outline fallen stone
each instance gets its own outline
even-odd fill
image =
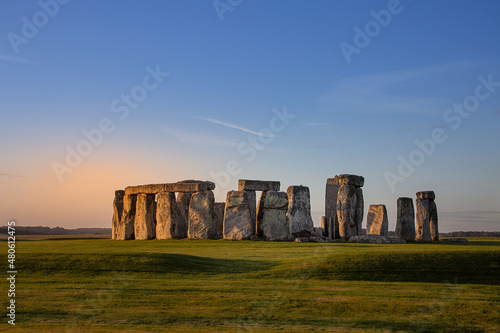
[[[205,191],[199,192],[192,194],[189,206],[188,223],[188,238],[193,239],[206,239],[213,238],[214,222],[214,194],[210,189]]]
[[[368,213],[367,218],[366,230],[367,234],[375,235],[388,236],[388,219],[386,206],[381,204],[379,205],[370,205]]]
[[[364,177],[355,175],[346,174],[342,174],[338,176],[338,181],[340,185],[348,185],[358,187],[363,187],[364,183]]]
[[[124,195],[124,191],[122,190],[119,190],[115,191],[115,197],[113,202],[113,206],[112,229],[112,239],[116,241],[118,234],[119,236],[120,231],[119,231],[123,213],[124,209],[123,199]]]
[[[157,194],[156,225],[156,239],[175,239],[186,238],[187,234],[187,230],[184,218],[178,208],[176,202],[175,193],[171,192],[161,192]]]
[[[436,204],[434,200],[430,200],[429,203],[429,212],[430,216],[429,217],[429,221],[430,233],[431,241],[439,241],[439,236],[438,219],[437,208]]]
[[[406,244],[406,241],[399,238],[390,238],[386,236],[376,235],[372,235],[368,235],[358,236],[354,236],[349,239],[349,243],[366,243],[385,244]]]
[[[214,224],[215,228],[214,235],[214,239],[219,239],[223,238],[223,225],[225,209],[225,202],[217,202],[215,203],[214,204]]]
[[[310,197],[309,187],[304,186],[291,186],[287,188],[288,206],[287,217],[291,226],[291,231],[294,237],[306,237],[311,235],[311,233],[314,229],[314,224],[311,216]]]
[[[416,233],[416,240],[422,242],[431,242],[430,225],[430,209],[429,205],[430,201],[429,199],[416,198],[416,224],[417,228]]]
[[[247,240],[253,235],[255,235],[255,224],[253,224],[251,220],[247,192],[245,191],[228,191],[226,199],[224,221],[223,235],[225,240]]]
[[[413,198],[404,197],[400,197],[397,201],[397,213],[396,232],[396,236],[408,242],[412,242],[415,241],[416,234],[415,231],[415,215],[413,202]]]
[[[260,222],[262,233],[265,240],[270,241],[289,241],[293,240],[291,233],[291,227],[286,215],[288,208],[288,197],[285,192],[271,191],[267,191],[264,199],[262,218]]]
[[[417,198],[424,199],[436,200],[435,199],[435,193],[432,191],[421,191],[416,193]]]
[[[238,190],[240,191],[244,190],[251,191],[279,191],[280,189],[280,182],[278,181],[270,181],[254,180],[240,179],[238,182]]]
[[[312,236],[310,237],[309,238],[309,242],[318,243],[323,243],[328,242],[322,237]]]
[[[155,194],[138,194],[137,197],[136,209],[135,224],[135,232],[134,230],[136,240],[144,240],[153,239],[156,237],[155,204]]]

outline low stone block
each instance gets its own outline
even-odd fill
[[[367,221],[366,230],[367,234],[372,235],[388,236],[388,219],[386,206],[381,204],[379,205],[370,205],[367,217]]]
[[[270,181],[254,180],[240,179],[238,182],[238,189],[239,191],[243,190],[256,191],[279,191],[280,189],[280,182],[278,181]]]

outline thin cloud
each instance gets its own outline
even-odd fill
[[[442,111],[449,106],[450,101],[444,98],[418,95],[418,91],[418,87],[444,75],[448,75],[468,64],[456,63],[440,66],[385,72],[342,79],[334,84],[333,89],[317,98],[321,110],[328,112],[342,112],[368,114],[434,114]],[[401,86],[413,87],[402,93]],[[413,95],[412,90],[417,92]]]
[[[2,54],[0,54],[0,60],[7,61],[7,62],[24,63],[32,64],[33,62],[30,61],[26,59],[21,58],[8,55]]]
[[[209,122],[216,124],[222,125],[227,127],[239,130],[245,132],[253,134],[258,136],[269,137],[275,137],[275,135],[270,135],[263,133],[254,131],[241,126],[222,121],[215,119],[202,117],[193,115],[192,117]]]
[[[211,146],[226,147],[238,147],[239,143],[235,140],[227,139],[222,139],[218,138],[197,133],[194,133],[182,130],[170,128],[165,126],[161,127],[161,132],[167,134],[171,136],[175,139],[181,142],[197,145]]]
[[[0,173],[0,176],[11,178],[23,178],[26,176],[13,174],[4,173]]]

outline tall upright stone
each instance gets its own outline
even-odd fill
[[[388,236],[388,219],[386,206],[381,204],[379,205],[370,205],[367,217],[367,221],[366,230],[367,234],[373,235]]]
[[[136,209],[137,195],[129,195],[125,194],[123,198],[123,211],[118,229],[116,236],[116,240],[130,240],[135,239],[135,219]]]
[[[155,194],[141,194],[143,193],[137,195],[136,213],[135,222],[135,240],[141,240],[153,239],[156,237],[155,204]]]
[[[188,237],[192,239],[206,239],[213,238],[214,226],[214,193],[210,190],[204,190],[206,191],[197,192],[192,195],[189,206],[188,227]]]
[[[427,202],[421,204],[421,208],[426,210],[425,214],[422,212],[420,216],[423,220],[424,216],[426,219],[420,222],[427,224],[429,225],[422,228],[426,231],[428,228],[428,238],[426,233],[425,240],[419,239],[418,230],[417,231],[417,240],[426,241],[438,241],[439,239],[438,216],[437,211],[437,207],[435,203],[435,193],[432,191],[421,191],[416,193],[417,199],[417,229],[419,226],[419,210],[418,200],[423,200]]]
[[[294,237],[309,237],[314,229],[314,224],[311,216],[310,195],[309,188],[305,186],[291,186],[287,188],[288,206],[287,217],[291,226],[291,232]]]
[[[436,204],[434,200],[429,200],[429,202],[430,218],[429,216],[430,222],[429,220],[430,230],[431,240],[434,241],[439,241],[439,236],[438,219],[437,208]]]
[[[396,232],[396,236],[408,242],[412,242],[415,241],[416,234],[415,231],[415,215],[413,202],[413,198],[404,197],[400,197],[397,201],[397,213]]]
[[[248,190],[244,192],[248,193],[247,194],[249,209],[250,213],[250,217],[253,224],[254,225],[256,226],[256,191],[250,190]]]
[[[339,180],[337,175],[333,178],[328,178],[326,183],[325,196],[325,215],[324,224],[323,228],[325,237],[329,237],[328,233],[330,229],[333,232],[331,237],[336,239],[340,238],[339,231],[337,215],[337,205],[338,193],[340,186]],[[335,223],[330,227],[329,223]]]
[[[422,242],[431,242],[430,225],[430,209],[429,205],[430,199],[416,198],[416,222],[417,226],[416,235],[416,240]]]
[[[213,237],[215,239],[219,239],[223,238],[223,225],[225,210],[225,202],[215,202],[214,205],[214,225],[215,229]]]
[[[292,240],[291,231],[291,226],[287,218],[288,204],[288,197],[285,192],[273,191],[267,191],[264,200],[262,210],[262,216],[260,223],[262,234],[265,240],[272,241],[288,241]]]
[[[364,201],[361,187],[364,185],[364,178],[360,176],[343,174],[338,176],[338,179],[340,186],[338,193],[337,204],[337,215],[339,226],[339,233],[340,237],[347,240],[351,237],[362,234],[362,224],[364,209]]]
[[[179,214],[182,221],[183,227],[186,231],[185,235],[183,238],[187,237],[189,209],[189,204],[191,199],[192,193],[188,192],[180,192],[178,193],[177,194],[176,203]]]
[[[187,234],[186,224],[177,207],[175,193],[171,192],[160,192],[157,196],[156,221],[157,221],[156,228],[156,239],[176,239],[185,238]]]
[[[256,225],[252,222],[248,200],[247,191],[228,191],[225,206],[224,223],[223,234],[225,240],[247,240],[253,235],[255,235],[255,229]]]
[[[262,227],[262,221],[264,209],[264,205],[267,192],[268,191],[262,191],[260,198],[257,205],[256,214],[256,234],[259,236],[263,236]]]
[[[115,193],[115,197],[113,203],[113,207],[112,228],[112,240],[116,240],[119,233],[120,224],[121,222],[124,208],[123,199],[125,192],[122,190],[116,190]]]

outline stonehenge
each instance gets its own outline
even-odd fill
[[[371,235],[388,236],[388,221],[387,210],[385,205],[380,204],[378,205],[370,205],[367,217],[366,230],[367,235]]]
[[[382,204],[370,205],[367,216],[366,231],[362,227],[364,208],[363,190],[364,178],[356,175],[341,174],[327,179],[325,191],[325,215],[321,217],[322,228],[315,228],[311,214],[311,194],[308,186],[296,185],[289,186],[286,192],[280,191],[280,181],[272,181],[239,179],[238,190],[227,191],[226,202],[215,202],[214,190],[216,185],[211,181],[187,180],[171,183],[130,186],[122,190],[116,190],[113,202],[112,227],[112,240],[180,239],[184,238],[197,239],[251,240],[259,238],[268,241],[324,242],[339,241],[384,243],[427,242],[439,240],[438,217],[434,191],[416,192],[415,210],[412,198],[404,197],[397,198],[397,214],[395,236],[389,236],[387,207]],[[257,203],[257,190],[262,192]]]

